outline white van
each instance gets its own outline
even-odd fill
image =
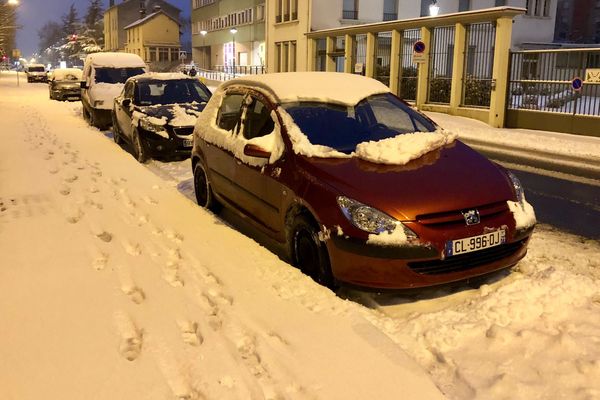
[[[44,65],[40,64],[29,64],[25,70],[27,76],[27,80],[29,83],[34,82],[47,82],[47,73]]]
[[[114,98],[120,94],[126,80],[130,77],[144,73],[148,71],[146,64],[138,55],[127,53],[106,52],[89,54],[86,58],[83,71],[83,80],[81,84],[81,99],[83,106],[83,116],[91,125],[104,130],[112,124],[111,112]]]

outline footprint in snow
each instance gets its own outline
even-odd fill
[[[81,218],[82,218],[84,214],[82,210],[79,207],[75,206],[69,206],[65,211],[65,215],[66,221],[72,224],[78,223]]]
[[[101,251],[97,250],[96,250],[93,255],[93,260],[92,265],[95,270],[99,271],[104,269],[108,263],[109,258],[107,254]]]
[[[115,324],[119,332],[120,339],[119,350],[120,354],[126,359],[133,362],[141,353],[143,338],[143,332],[136,327],[131,317],[123,312],[119,312],[115,314]]]
[[[176,261],[168,261],[165,266],[163,270],[163,274],[162,276],[165,281],[174,287],[183,287],[184,283],[183,279],[179,276],[179,263]]]
[[[71,183],[75,182],[78,178],[78,176],[74,174],[71,174],[64,178],[64,181],[70,183]]]
[[[199,331],[198,324],[195,322],[187,320],[178,320],[177,323],[181,332],[181,335],[184,342],[192,346],[198,346],[202,344],[204,339]]]
[[[135,243],[128,240],[123,240],[122,244],[125,250],[128,254],[133,256],[137,256],[141,255],[142,251],[141,245],[139,243]]]
[[[95,224],[91,224],[90,227],[92,234],[101,240],[105,242],[111,242],[113,238],[113,235],[102,228],[102,227]]]
[[[71,192],[71,191],[70,187],[66,185],[62,185],[59,190],[59,193],[62,195],[66,196],[70,194]]]

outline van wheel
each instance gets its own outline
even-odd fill
[[[295,218],[290,230],[290,254],[292,262],[298,268],[305,274],[309,276],[316,282],[333,290],[337,288],[332,274],[327,250],[324,242],[319,239],[318,230],[315,223],[304,215],[300,215]]]
[[[146,152],[145,146],[141,138],[137,129],[133,129],[132,136],[132,142],[134,155],[137,161],[141,163],[145,163],[148,159],[147,150]]]
[[[221,209],[221,206],[215,198],[212,189],[212,187],[208,178],[205,168],[199,160],[194,167],[194,184],[195,194],[198,205],[208,209],[216,213]]]

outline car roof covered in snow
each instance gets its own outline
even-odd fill
[[[272,95],[278,103],[303,102],[309,101],[339,104],[353,106],[365,98],[372,95],[391,92],[389,88],[379,81],[358,75],[333,72],[289,72],[285,73],[277,73],[245,76],[233,79],[223,84],[223,89],[233,86],[240,85],[262,89]]]
[[[82,70],[75,68],[60,68],[52,71],[52,77],[57,80],[64,80],[70,75],[74,76],[77,80],[82,78]]]
[[[138,81],[146,80],[148,81],[171,80],[179,80],[183,79],[198,80],[198,79],[189,76],[182,73],[176,72],[175,73],[167,72],[162,73],[158,72],[150,72],[138,75],[137,75],[128,79]]]
[[[86,58],[86,65],[90,63],[96,67],[122,68],[131,67],[146,67],[146,65],[142,59],[136,54],[117,52],[101,52],[89,54]]]

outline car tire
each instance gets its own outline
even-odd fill
[[[132,142],[133,152],[135,157],[137,161],[141,163],[145,163],[148,159],[147,151],[144,143],[137,129],[133,129],[132,134]]]
[[[113,135],[113,139],[114,141],[117,145],[121,145],[123,142],[123,138],[122,138],[120,130],[114,110],[111,114],[112,114]]]
[[[289,241],[290,257],[293,265],[297,267],[305,274],[309,276],[316,282],[333,290],[338,289],[331,270],[328,253],[324,242],[319,237],[319,232],[318,225],[312,220],[303,215],[300,215],[295,218],[289,231],[290,232]]]
[[[194,185],[196,200],[199,205],[216,213],[221,209],[221,206],[215,198],[206,170],[201,162],[197,162],[194,167],[193,173],[194,177]]]

